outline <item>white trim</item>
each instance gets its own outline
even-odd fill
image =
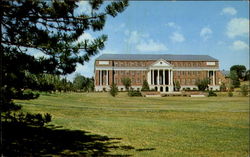
[[[152,68],[156,67],[159,68],[163,68],[161,67],[165,68],[166,67],[171,68],[174,66],[165,60],[163,59],[159,59],[153,63],[148,67]],[[165,63],[163,65],[159,64],[157,64],[161,62]]]
[[[206,65],[216,65],[216,63],[214,62],[206,62]]]
[[[147,68],[149,67],[109,67],[111,66],[107,67],[100,67],[96,66],[95,70],[116,70],[114,71],[128,70],[139,71],[154,70],[163,69],[167,70],[172,69],[174,71],[209,71],[214,70],[216,71],[220,69],[217,67],[214,68],[210,67],[212,68],[204,67],[186,67],[188,68],[180,67],[153,67]]]
[[[109,65],[109,61],[99,61],[99,65]]]
[[[215,71],[220,69],[216,67],[216,68],[201,67],[189,67],[185,68],[181,67],[174,67],[174,69],[172,70],[177,71],[204,71],[215,70]]]

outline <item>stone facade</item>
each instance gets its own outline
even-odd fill
[[[220,73],[219,68],[219,60],[207,61],[175,61],[163,59],[153,60],[127,60],[97,59],[95,62],[95,73],[94,77],[95,79],[95,90],[98,91],[109,90],[110,86],[113,82],[117,85],[119,90],[121,91],[125,90],[121,80],[127,77],[131,79],[132,83],[132,88],[139,90],[141,89],[144,80],[147,80],[149,85],[151,89],[155,89],[161,92],[170,92],[174,91],[174,82],[178,81],[181,85],[181,89],[188,88],[193,89],[197,89],[195,83],[198,79],[202,79],[209,78],[210,80],[209,88],[215,90],[219,90],[219,85],[225,80],[224,76]]]

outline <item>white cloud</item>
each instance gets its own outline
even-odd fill
[[[74,15],[79,15],[83,13],[86,14],[90,14],[92,10],[91,11],[91,7],[88,1],[80,1],[78,2],[77,3],[78,7],[74,10]]]
[[[235,8],[231,7],[225,7],[227,8],[223,8],[221,12],[221,15],[227,14],[228,15],[233,15],[237,14],[237,10]]]
[[[249,49],[249,45],[243,41],[237,40],[238,41],[234,41],[231,47],[233,50],[239,50],[237,51],[242,50],[248,50]]]
[[[185,39],[183,35],[181,33],[177,32],[173,32],[171,36],[170,35],[170,39],[174,42],[181,42],[185,41]]]
[[[211,36],[213,32],[209,27],[203,27],[200,32],[200,36],[205,40],[206,40],[211,37]]]
[[[163,43],[157,42],[152,39],[148,38],[150,37],[149,34],[145,33],[142,33],[135,30],[136,31],[131,31],[127,30],[124,32],[127,37],[128,38],[124,40],[130,45],[130,46],[135,47],[136,50],[140,52],[156,52],[167,51],[168,49]]]
[[[230,21],[227,25],[227,31],[226,33],[229,38],[233,38],[237,36],[245,36],[249,37],[249,20],[246,18],[234,18],[230,20]]]
[[[126,30],[125,33],[126,36],[128,37],[125,41],[130,44],[136,44],[140,42],[145,38],[149,37],[149,35],[145,33],[141,33],[137,31],[132,31]]]
[[[169,22],[165,25],[168,27],[175,28],[173,29],[178,29],[178,30],[182,28],[174,22]]]
[[[143,52],[154,52],[167,51],[168,49],[164,44],[157,42],[156,42],[151,39],[151,40],[146,41],[148,42],[143,42],[139,43],[136,47],[137,50]]]

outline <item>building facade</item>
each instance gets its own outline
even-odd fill
[[[220,85],[224,78],[219,69],[219,61],[211,56],[205,55],[175,55],[165,54],[161,55],[137,54],[103,54],[96,59],[95,64],[94,72],[95,86],[95,91],[107,91],[110,89],[110,85],[114,82],[118,87],[119,91],[123,91],[126,89],[122,83],[122,79],[127,77],[131,79],[131,87],[136,90],[141,90],[144,79],[148,82],[150,89],[154,89],[161,92],[174,92],[174,83],[178,81],[180,83],[181,89],[197,89],[195,83],[198,79],[202,79],[209,78],[210,81],[209,88],[213,90],[219,90]]]

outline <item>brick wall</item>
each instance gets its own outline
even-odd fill
[[[195,83],[198,78],[200,79],[204,79],[208,77],[208,72],[206,71],[173,71],[174,77],[173,76],[174,81],[179,81],[181,85],[195,85]],[[147,79],[147,75],[148,71],[130,71],[123,70],[119,71],[115,71],[114,78],[114,82],[118,85],[123,85],[121,79],[126,77],[130,78],[132,82],[132,86],[141,86],[143,82],[144,79]],[[108,64],[104,65],[100,65],[98,60],[95,62],[95,66],[102,67],[108,67],[112,66],[117,67],[147,67],[151,65],[157,61],[120,61],[114,60],[116,61],[108,61]],[[215,65],[207,65],[207,61],[167,61],[175,67],[218,67],[219,64],[216,60]],[[226,80],[225,79],[223,75],[219,72],[216,72],[216,83],[218,86],[220,79],[222,82]],[[113,71],[109,69],[109,85],[111,85],[113,80]],[[96,85],[99,85],[99,70],[96,70],[95,77],[95,81]],[[103,85],[106,85],[106,77],[104,76],[102,80],[103,80]]]

